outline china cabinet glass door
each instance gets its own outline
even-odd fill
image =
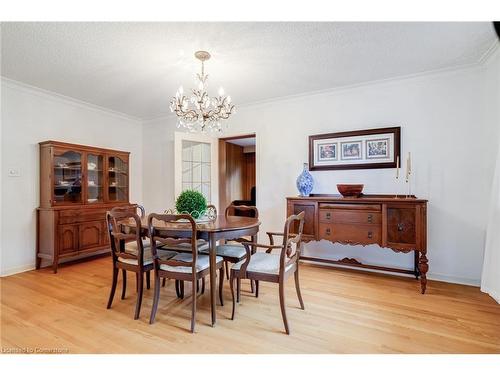
[[[103,185],[104,181],[103,176],[103,165],[104,159],[102,155],[97,155],[88,153],[87,156],[87,202],[91,204],[92,203],[96,203],[103,202],[103,195],[104,189]]]
[[[128,201],[128,166],[127,162],[116,156],[109,156],[108,161],[108,201]]]
[[[53,199],[55,204],[82,203],[82,154],[74,151],[61,152],[54,155],[53,174]]]

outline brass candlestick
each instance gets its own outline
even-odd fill
[[[399,177],[400,161],[399,156],[397,156],[396,165],[396,175],[395,177],[397,185],[399,181]],[[398,190],[397,188],[395,198],[399,198],[398,193],[399,188]]]
[[[411,183],[410,178],[412,173],[411,164],[411,154],[412,153],[408,152],[407,164],[406,173],[405,183],[407,183],[408,184],[407,189],[407,193],[406,198],[410,198],[411,194]]]

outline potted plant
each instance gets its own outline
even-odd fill
[[[207,207],[207,203],[205,198],[200,192],[193,190],[184,190],[179,196],[176,201],[176,209],[178,213],[183,214],[190,214],[194,219],[198,219],[204,215],[206,211]]]

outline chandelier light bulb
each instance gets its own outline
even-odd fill
[[[224,96],[224,92],[225,94],[223,87],[220,87],[218,91],[219,96],[222,96],[220,97]]]

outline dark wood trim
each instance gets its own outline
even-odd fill
[[[401,164],[401,127],[388,127],[384,128],[380,128],[361,130],[349,131],[323,134],[313,135],[309,136],[309,170],[340,170],[365,169],[396,168],[396,161],[397,157],[400,157],[400,166]],[[339,138],[377,134],[381,134],[384,133],[394,133],[394,162],[392,162],[349,164],[343,165],[319,166],[314,166],[314,141],[317,140],[332,138]]]
[[[241,135],[225,137],[219,138],[219,140],[221,140],[225,141],[238,139],[251,138],[256,138],[256,133],[251,133],[249,134]]]
[[[219,201],[219,206],[221,209],[230,205],[233,200],[230,196],[228,189],[227,169],[227,145],[228,141],[239,139],[252,138],[256,138],[256,133],[247,134],[227,137],[219,138],[218,145],[218,167]],[[257,168],[257,164],[255,162],[255,169]]]
[[[411,196],[407,198],[403,195],[397,195],[389,194],[385,195],[381,194],[374,195],[368,194],[366,195],[364,194],[359,197],[344,197],[338,194],[312,194],[308,197],[294,196],[286,197],[287,200],[311,201],[326,202],[334,202],[357,203],[388,202],[400,204],[406,204],[425,203],[429,200],[418,198],[414,196]]]

